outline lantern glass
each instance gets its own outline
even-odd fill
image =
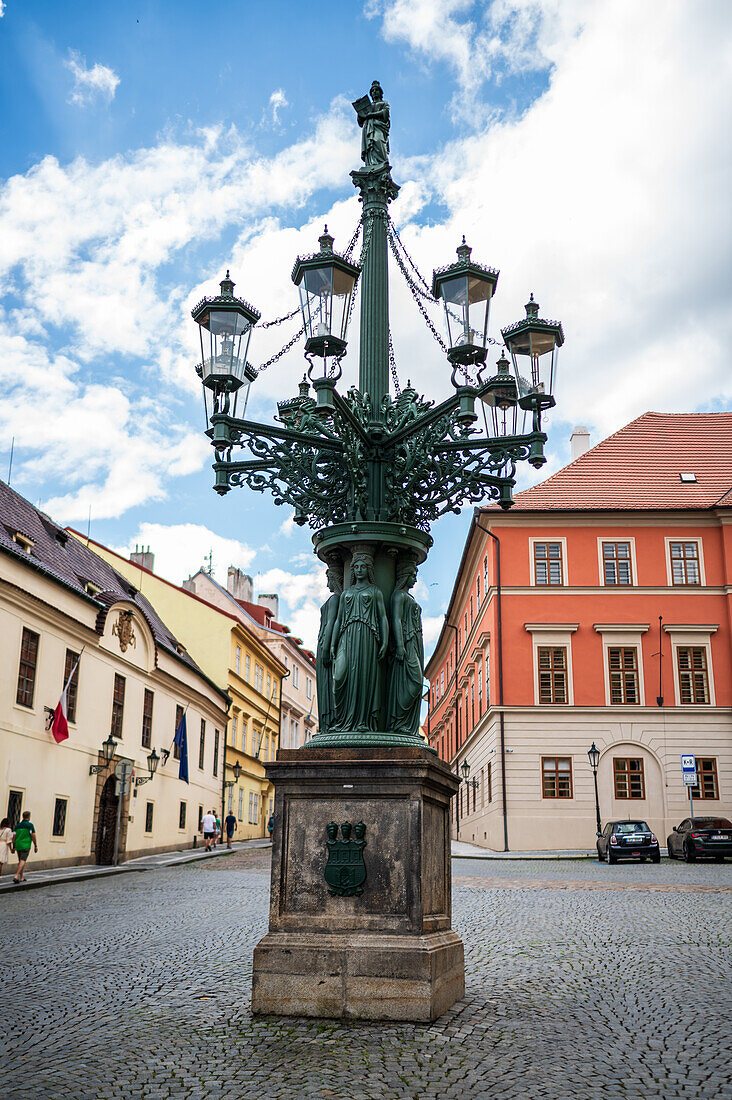
[[[159,757],[154,748],[153,749],[147,758],[148,768],[150,775],[154,775],[156,773],[159,762]]]
[[[493,294],[494,284],[474,273],[467,273],[446,279],[440,283],[440,287],[446,318],[450,347],[454,349],[468,345],[478,348],[485,348],[487,335],[490,301]]]
[[[591,747],[587,753],[590,764],[593,770],[597,769],[599,763],[600,753],[593,742]]]
[[[466,759],[464,760],[461,766],[461,770],[463,775],[463,778],[467,781],[469,777],[470,773],[470,766]]]
[[[117,743],[111,733],[108,738],[103,742],[102,749],[102,753],[104,758],[107,763],[111,761],[115,753]]]
[[[504,339],[511,356],[520,398],[525,398],[528,403],[539,401],[545,409],[554,405],[553,393],[556,385],[558,362],[558,351],[564,340],[561,323],[539,319],[539,307],[532,295],[526,306],[526,319],[503,330]]]
[[[518,434],[518,419],[525,416],[524,410],[519,410],[518,401],[519,391],[513,376],[510,372],[510,363],[503,353],[497,363],[498,371],[485,385],[481,395],[483,401],[490,411],[492,431],[494,436],[501,437]]]
[[[221,310],[212,308],[199,322],[202,358],[202,379],[205,384],[214,389],[224,385],[231,389],[236,389],[245,382],[246,359],[251,335],[252,326],[249,320],[241,314],[233,310]]]
[[[356,279],[354,275],[341,269],[331,261],[326,261],[320,265],[305,269],[298,287],[306,337],[306,350],[310,353],[322,356],[341,353],[345,348],[349,310]]]

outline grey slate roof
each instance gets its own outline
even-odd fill
[[[120,601],[125,601],[135,606],[148,625],[158,646],[210,684],[226,699],[226,693],[209,679],[183,648],[144,596],[111,566],[5,483],[0,480],[0,550],[69,589],[97,609],[96,629],[99,634],[103,633],[109,607]],[[29,553],[13,540],[16,531],[32,541],[33,545]],[[88,582],[100,589],[99,593],[92,596],[85,590]]]

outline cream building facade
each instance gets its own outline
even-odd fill
[[[199,668],[137,588],[2,482],[0,485],[0,668],[0,813],[15,821],[27,808],[37,829],[39,853],[32,856],[28,869],[84,863],[112,863],[116,841],[119,862],[141,855],[193,846],[203,810],[220,806],[223,776],[223,735],[227,718],[227,695]],[[79,657],[69,693],[68,738],[57,744],[49,729],[47,708],[53,710]],[[187,714],[189,783],[180,779],[173,738],[181,713]],[[121,791],[113,772],[125,760],[133,771],[126,791]],[[112,733],[115,741],[113,757],[107,764],[100,748]],[[149,780],[148,759],[154,748],[161,762]]]
[[[211,603],[242,615],[242,620],[274,654],[288,671],[282,681],[280,716],[280,747],[292,749],[302,748],[318,730],[315,654],[303,646],[302,640],[294,636],[286,625],[279,622],[279,600],[277,594],[261,594],[255,603],[252,578],[231,565],[228,570],[226,590],[202,569],[185,583],[186,587]]]
[[[243,840],[266,837],[268,818],[273,809],[274,791],[265,774],[265,763],[274,759],[279,745],[281,683],[288,670],[258,633],[258,626],[236,601],[213,581],[202,596],[189,580],[181,588],[154,573],[154,556],[149,550],[137,552],[127,559],[92,540],[91,548],[138,589],[172,629],[204,672],[216,683],[224,686],[231,702],[223,745],[223,785],[217,805],[222,818],[232,811],[237,821],[235,839]]]

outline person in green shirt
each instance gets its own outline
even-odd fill
[[[35,827],[30,820],[30,811],[26,810],[22,815],[22,819],[15,828],[13,839],[14,846],[18,859],[18,869],[13,879],[15,884],[25,881],[24,870],[32,845],[37,855],[38,849]]]

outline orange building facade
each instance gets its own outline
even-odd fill
[[[597,781],[602,821],[635,816],[645,819],[663,843],[672,826],[689,814],[688,794],[682,783],[680,754],[697,755],[696,814],[731,814],[732,797],[732,414],[665,415],[648,413],[575,460],[544,483],[518,494],[512,510],[476,509],[440,637],[425,674],[430,682],[429,741],[454,768],[470,763],[470,784],[463,783],[453,806],[453,836],[496,850],[543,850],[592,847],[596,831],[594,783],[587,752],[593,742],[601,752]]]

